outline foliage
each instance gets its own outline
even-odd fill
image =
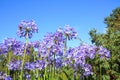
[[[99,67],[101,65],[102,69],[103,68],[102,72],[104,72],[101,77],[103,77],[104,80],[119,80],[120,78],[120,50],[119,52],[120,48],[120,9],[119,7],[114,10],[113,11],[110,15],[111,16],[106,17],[105,20],[105,24],[107,25],[106,29],[106,33],[98,33],[96,29],[91,30],[89,33],[90,34],[92,43],[93,43],[98,46],[101,45],[109,50],[110,50],[111,54],[111,58],[107,61],[105,61],[104,60],[103,65],[101,64],[99,65],[93,66],[96,68],[94,69],[98,71],[97,73],[100,71],[96,69],[98,68],[96,67]],[[96,59],[93,64],[98,60],[100,59]],[[98,75],[96,75],[96,78],[100,76]]]

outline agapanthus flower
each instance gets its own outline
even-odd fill
[[[31,62],[29,66],[30,66],[30,70],[35,70],[35,63],[33,62]]]
[[[9,50],[15,50],[15,44],[17,47],[16,42],[17,42],[16,39],[12,38],[6,38],[3,43],[0,44],[0,51],[3,55],[3,53],[8,53]]]
[[[33,46],[30,42],[29,44],[28,42],[26,50],[26,54],[30,54],[31,50],[32,51]],[[26,42],[24,45],[26,46]]]
[[[63,59],[61,58],[56,58],[55,67],[58,68],[62,67],[63,66],[62,62],[63,64]]]
[[[87,76],[93,74],[92,70],[92,66],[90,64],[86,64],[86,58],[94,59],[94,58],[97,53],[100,54],[101,59],[102,58],[109,58],[110,57],[110,53],[107,49],[102,47],[103,46],[100,47],[89,45],[85,43],[83,43],[79,46],[74,48],[70,48],[67,50],[67,54],[65,56],[66,59],[63,63],[63,64],[68,66],[68,65],[72,67],[76,70],[77,70],[79,66],[80,66],[83,71],[84,71],[83,76]],[[100,48],[99,49],[99,50],[96,49]]]
[[[30,38],[34,35],[32,34],[38,32],[38,28],[34,21],[32,20],[30,21],[21,21],[21,22],[18,26],[19,28],[17,32],[17,35],[20,37]]]
[[[69,59],[70,63],[75,64],[82,66],[85,64],[85,60],[86,54],[84,50],[80,48],[82,47],[80,46],[75,48],[70,48],[67,52],[67,56],[65,56]]]
[[[19,61],[11,60],[12,61],[8,64],[8,68],[11,70],[20,70],[21,69],[22,61],[20,59]]]
[[[26,80],[31,80],[31,75],[29,74],[25,74]]]
[[[34,71],[35,69],[35,63],[33,62],[25,62],[24,67],[25,70],[29,70]]]
[[[57,56],[59,56],[63,54],[62,49],[63,51],[64,46],[63,41],[60,39],[58,39],[59,36],[57,32],[54,34],[50,33],[46,35],[41,43],[39,48],[38,51],[41,57],[47,58],[45,57],[52,58],[54,54]],[[59,53],[60,53],[60,54],[59,55]],[[49,59],[49,60],[50,60],[51,59]]]
[[[65,47],[65,42],[67,37],[69,40],[70,40],[77,37],[77,32],[74,30],[75,29],[68,26],[66,26],[65,29],[59,28],[58,29],[53,35],[53,33],[49,33],[46,35],[41,43],[41,46],[40,46],[38,51],[40,56],[44,57],[45,58],[50,58],[47,60],[53,60],[53,55],[55,54],[56,57],[61,56],[62,56],[64,52],[63,51]]]
[[[67,36],[68,40],[70,40],[74,38],[77,38],[78,35],[74,28],[73,28],[68,25],[65,26],[64,34]]]
[[[4,80],[7,74],[3,72],[0,71],[0,80]]]
[[[98,49],[98,54],[100,54],[100,58],[102,58],[109,59],[110,57],[110,51],[105,48],[104,48],[101,46],[98,47],[99,51]]]
[[[22,42],[20,41],[18,41],[14,38],[6,38],[3,43],[0,44],[0,54],[9,53],[7,52],[12,51],[14,55],[22,55],[22,54],[24,50],[24,46]]]
[[[11,79],[10,75],[5,74],[7,73],[0,72],[0,80],[12,80],[12,77]]]
[[[30,70],[31,69],[30,62],[25,62],[24,67],[25,70]]]
[[[87,57],[91,59],[95,59],[94,58],[97,52],[96,49],[98,48],[95,46],[90,45],[86,43],[82,43],[79,47],[79,53],[81,50],[83,54],[84,52],[85,56],[86,57]]]
[[[62,28],[58,28],[57,33],[59,33],[59,38],[64,37],[64,38],[61,39],[67,38],[68,40],[75,39],[77,38],[78,34],[75,30],[75,29],[71,27],[68,25],[66,25],[64,29]],[[61,37],[61,35],[62,35],[62,36]]]
[[[92,75],[93,74],[92,70],[92,66],[89,64],[85,64],[83,68],[84,70],[83,76],[84,75],[85,76]]]
[[[35,41],[30,43],[32,44],[31,45],[35,48],[39,48],[40,46],[40,41]]]
[[[2,43],[0,45],[0,56],[2,54],[6,54],[8,52],[8,48]]]
[[[13,79],[9,76],[7,76],[7,78],[6,76],[4,80],[11,80]]]
[[[37,60],[35,63],[35,68],[40,70],[45,68],[47,64],[46,65],[46,61],[42,60]]]

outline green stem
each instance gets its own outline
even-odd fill
[[[36,60],[36,53],[34,51],[34,63]]]
[[[100,69],[100,80],[102,80],[102,70],[101,70],[101,62],[99,62],[99,69]],[[101,59],[101,58],[100,58]],[[101,61],[101,60],[100,60]]]
[[[55,62],[56,64],[55,57],[55,52],[54,55],[54,78],[55,76]]]
[[[46,70],[45,68],[44,75],[44,80],[46,80]]]
[[[40,80],[39,70],[37,69],[38,80]]]
[[[17,72],[14,72],[14,80],[17,80],[15,79],[16,73]]]
[[[101,76],[102,77],[101,71],[102,73],[101,68],[101,64],[100,66],[100,80],[102,80]]]
[[[23,74],[24,69],[23,71],[23,69],[25,61],[26,55],[26,51],[28,44],[28,34],[27,32],[26,38],[26,42],[25,49],[23,54],[22,63],[22,67],[20,76],[20,80],[22,80]]]
[[[8,65],[9,65],[11,58],[10,52],[11,53],[12,53],[10,49],[9,50],[7,57],[9,59],[6,60]],[[6,70],[7,76],[10,75],[10,71],[8,67],[6,67]]]
[[[11,55],[10,56],[11,50],[8,54],[8,65],[10,63]],[[10,75],[10,70],[8,68],[8,73],[6,74]]]
[[[51,77],[50,75],[50,80],[53,80],[53,74],[52,70],[53,72],[52,68],[52,64],[50,67],[50,71]]]
[[[66,56],[67,44],[67,35],[66,37],[65,44],[64,53]]]

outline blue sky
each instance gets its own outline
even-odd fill
[[[104,23],[104,18],[108,16],[112,11],[115,8],[120,6],[120,0],[0,0],[0,42],[2,42],[4,38],[9,37],[13,37],[18,39],[19,40],[24,40],[17,37],[16,32],[18,29],[18,25],[21,20],[29,20],[33,19],[39,27],[39,33],[34,35],[32,39],[33,40],[41,40],[46,33],[49,32],[55,32],[56,30],[59,26],[63,27],[66,25],[70,25],[70,26],[75,28],[78,33],[80,38],[85,42],[89,43],[90,45],[90,37],[88,33],[92,28],[94,28],[98,29],[99,32],[105,32],[105,28],[106,26]],[[78,45],[79,41],[74,41],[70,44],[74,46],[77,45]]]

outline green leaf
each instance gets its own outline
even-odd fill
[[[103,80],[110,80],[110,76],[108,75],[104,75],[102,76]]]

